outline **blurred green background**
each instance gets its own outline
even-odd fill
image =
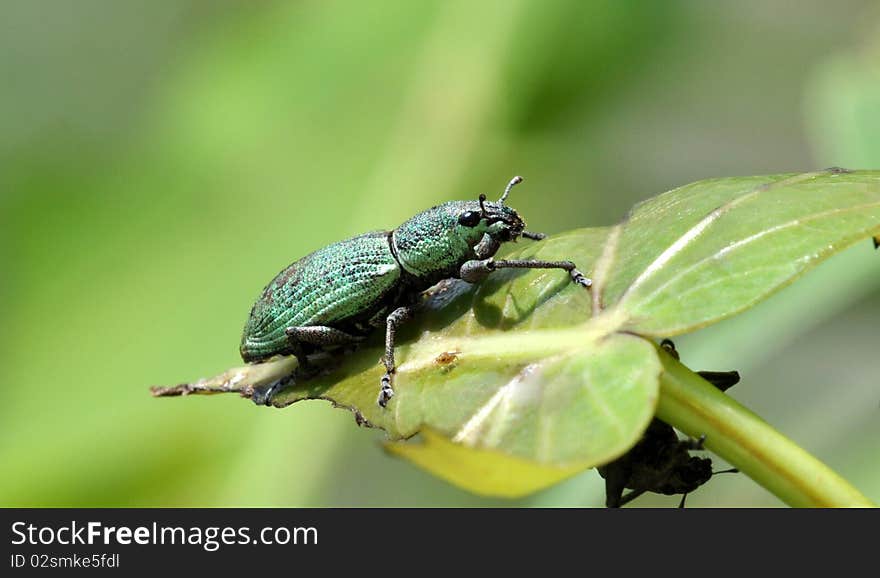
[[[0,340],[0,506],[293,506],[602,505],[603,483],[593,469],[518,503],[472,496],[381,452],[381,432],[357,428],[351,415],[318,401],[270,411],[233,396],[153,400],[146,387],[195,380],[238,364],[239,335],[253,299],[278,270],[310,250],[352,234],[393,225],[436,202],[498,192],[514,173],[528,177],[512,200],[533,229],[551,233],[577,227],[613,224],[638,200],[699,178],[809,170],[833,165],[880,169],[880,12],[872,0],[701,2],[539,0],[382,2],[6,1],[0,7]],[[880,356],[880,257],[866,240],[747,314],[676,341],[685,363],[696,369],[739,369],[745,379],[731,393],[834,468],[875,501],[880,501]],[[742,475],[721,476],[689,497],[690,506],[779,506],[780,502]],[[675,505],[677,497],[641,497],[639,506]]]

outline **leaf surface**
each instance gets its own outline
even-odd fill
[[[617,306],[629,317],[627,328],[636,333],[657,337],[686,333],[741,312],[788,284],[827,257],[880,231],[880,172],[832,169],[814,173],[706,180],[694,183],[661,195],[636,206],[622,227],[601,298],[606,307]]]

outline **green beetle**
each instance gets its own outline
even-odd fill
[[[243,332],[240,353],[245,362],[262,362],[276,355],[296,355],[301,369],[309,366],[308,355],[356,343],[375,329],[384,325],[386,329],[385,373],[380,382],[378,404],[384,408],[393,396],[394,350],[395,332],[400,323],[412,317],[414,305],[420,294],[442,280],[456,278],[475,283],[501,268],[555,268],[567,271],[574,282],[588,289],[592,283],[569,261],[493,260],[501,244],[522,237],[540,241],[545,236],[525,231],[525,224],[516,211],[505,204],[510,190],[523,179],[515,176],[497,202],[488,202],[483,194],[477,200],[448,202],[419,213],[392,231],[374,231],[326,246],[296,261],[279,273],[265,288],[253,307]],[[254,402],[268,404],[280,383],[265,391],[254,394]]]

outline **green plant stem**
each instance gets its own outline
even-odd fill
[[[705,434],[705,447],[720,456],[789,505],[795,507],[871,507],[875,505],[849,483],[821,462],[774,429],[765,421],[674,359],[664,351],[659,351],[665,370],[661,378],[657,417],[696,439]]]

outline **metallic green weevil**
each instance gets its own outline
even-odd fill
[[[413,308],[420,294],[442,280],[456,278],[475,283],[501,268],[551,268],[566,270],[574,282],[588,289],[592,283],[569,261],[501,260],[492,259],[502,244],[522,237],[539,241],[544,235],[525,231],[525,224],[516,211],[504,204],[513,186],[521,182],[522,177],[513,177],[498,202],[488,202],[482,193],[477,201],[451,201],[419,213],[394,230],[367,233],[322,248],[298,260],[279,273],[265,288],[252,309],[244,330],[239,352],[245,362],[262,362],[275,355],[296,355],[301,369],[308,367],[308,355],[356,343],[377,327],[385,326],[386,332],[384,364],[386,371],[380,382],[378,404],[384,408],[394,394],[392,384],[395,371],[394,345],[397,326],[413,316]],[[268,404],[279,383],[267,391],[254,394],[254,402]]]

